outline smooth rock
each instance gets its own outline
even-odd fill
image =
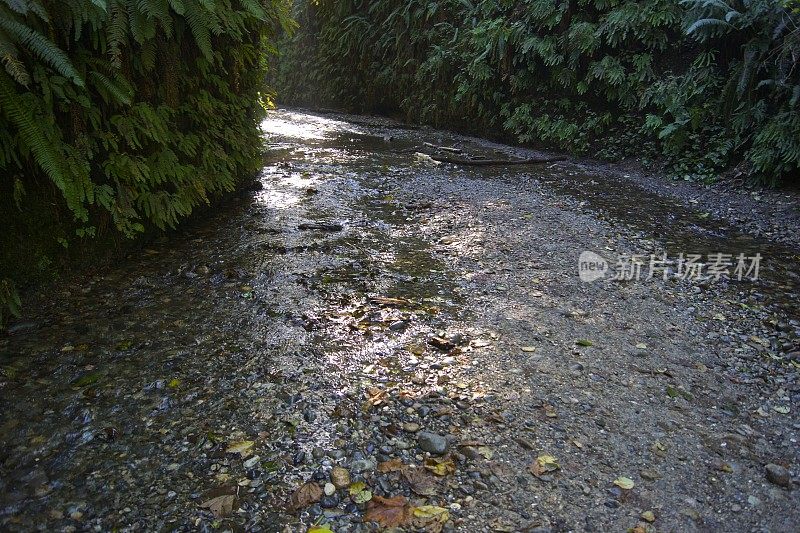
[[[445,437],[431,432],[419,432],[417,438],[419,447],[424,451],[437,455],[442,455],[447,451],[449,444]]]

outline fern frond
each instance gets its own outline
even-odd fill
[[[0,27],[10,36],[17,39],[20,44],[24,46],[66,78],[70,79],[76,85],[83,87],[84,83],[65,53],[51,41],[28,26],[8,18],[0,17]]]

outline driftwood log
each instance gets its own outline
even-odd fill
[[[547,158],[533,158],[517,160],[476,159],[460,159],[443,157],[432,155],[431,157],[434,161],[458,165],[475,166],[490,166],[544,164],[554,162],[563,161],[568,158],[562,156]]]

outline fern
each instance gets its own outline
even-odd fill
[[[10,18],[0,17],[0,29],[4,30],[6,34],[18,41],[20,45],[26,47],[43,61],[65,77],[70,79],[77,85],[83,87],[83,81],[64,52],[44,36],[27,26]]]

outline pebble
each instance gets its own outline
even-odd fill
[[[329,482],[327,483],[326,483],[324,487],[324,491],[325,495],[329,496],[333,495],[336,491],[337,490],[335,486],[331,483]]]
[[[320,501],[320,505],[322,508],[329,509],[337,507],[339,503],[339,499],[334,495],[329,495],[322,497]]]
[[[422,450],[435,455],[443,455],[447,451],[449,444],[447,440],[444,436],[430,432],[421,432],[417,434],[418,445]]]
[[[771,483],[788,488],[791,486],[791,475],[787,469],[779,465],[772,463],[766,465],[765,469],[767,478]]]
[[[357,474],[369,471],[373,471],[377,466],[377,462],[372,458],[366,458],[353,461],[350,466],[350,469],[352,472]]]
[[[351,481],[350,473],[347,469],[340,467],[335,467],[331,470],[330,477],[331,481],[334,486],[338,489],[346,487],[350,485]]]

